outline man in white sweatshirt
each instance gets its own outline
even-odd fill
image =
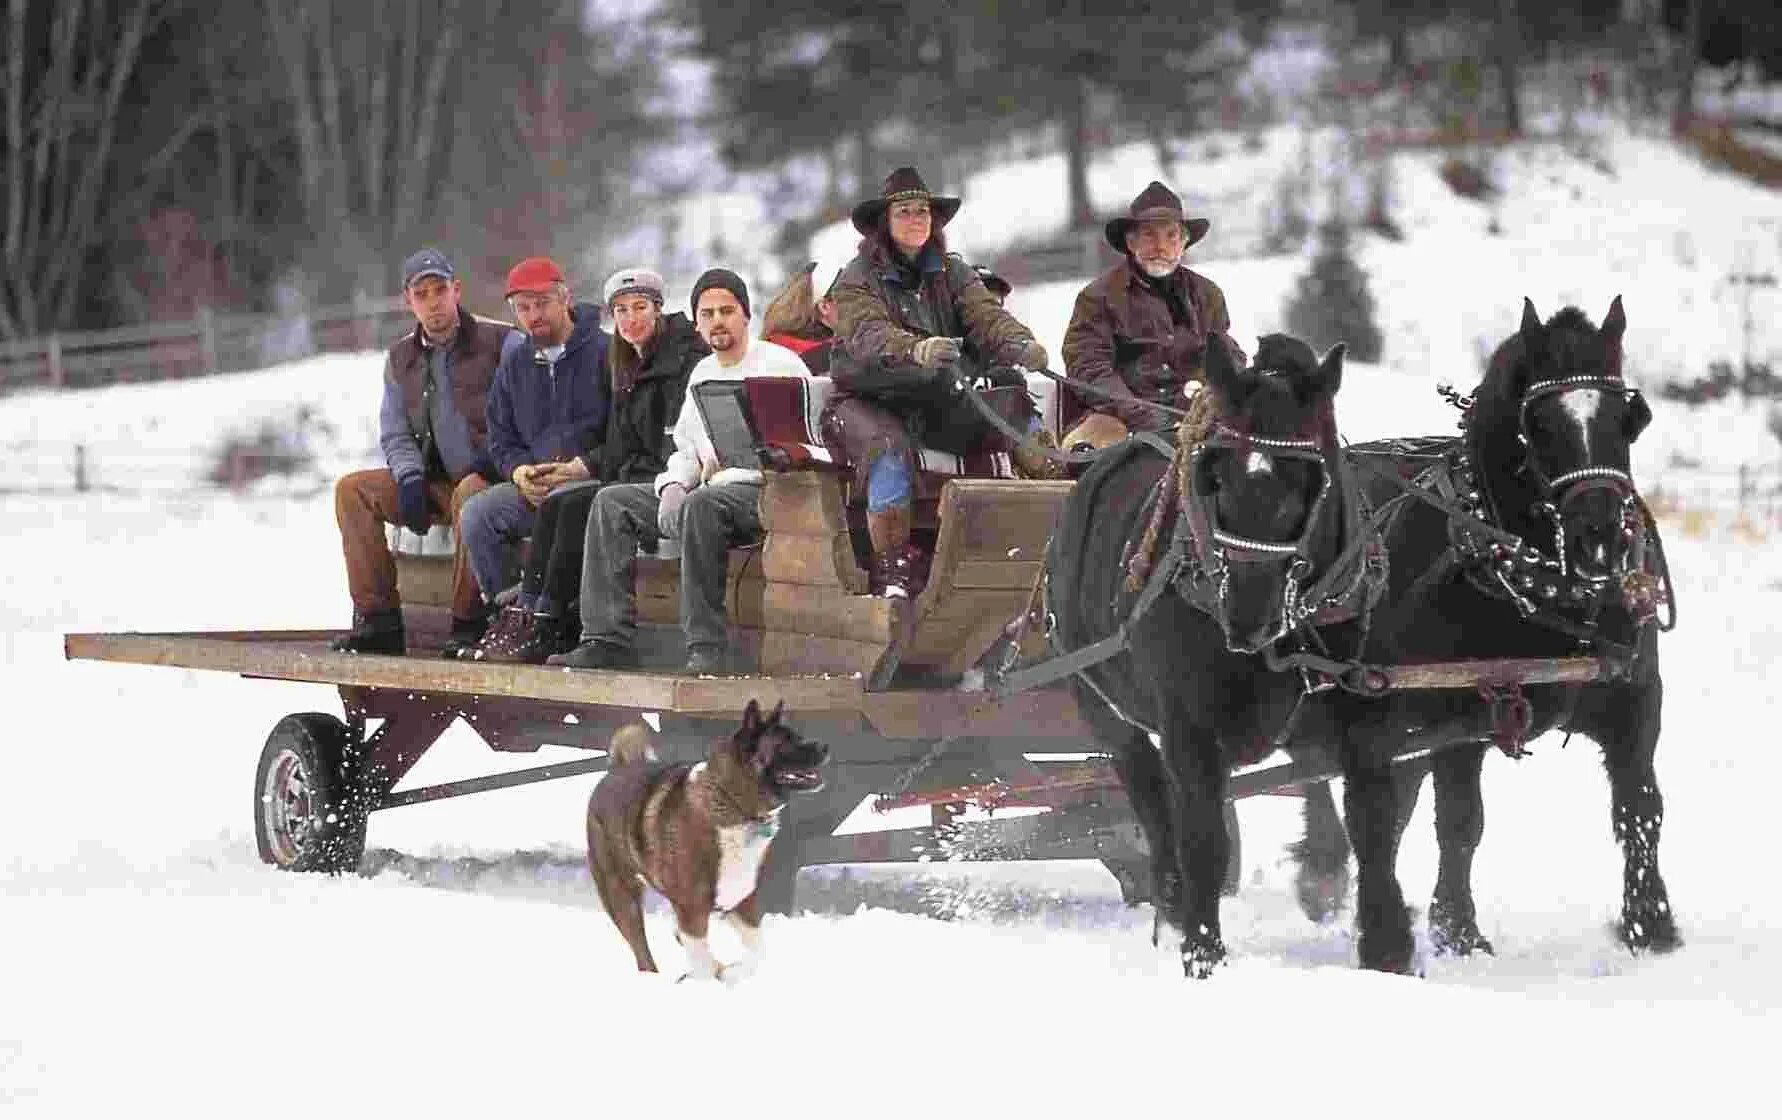
[[[723,465],[694,398],[693,387],[712,380],[736,381],[758,376],[811,376],[801,357],[785,347],[749,337],[750,308],[747,287],[732,271],[714,268],[702,274],[691,292],[695,326],[713,352],[693,367],[673,431],[674,451],[653,483],[608,485],[597,497],[588,523],[581,594],[582,644],[569,653],[550,657],[550,663],[579,668],[621,669],[637,667],[633,563],[639,542],[671,539],[680,544],[680,619],[688,644],[687,674],[717,675],[732,671],[725,598],[728,549],[758,541],[762,532],[758,506],[763,478],[760,469]]]

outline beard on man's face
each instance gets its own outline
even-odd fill
[[[1138,257],[1137,260],[1141,269],[1150,277],[1160,279],[1169,275],[1179,266],[1181,254],[1168,258],[1158,257]]]

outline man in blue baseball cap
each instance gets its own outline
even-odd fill
[[[385,364],[379,438],[387,466],[347,474],[335,485],[336,508],[353,607],[353,629],[331,644],[341,652],[402,654],[406,651],[406,637],[396,583],[396,570],[385,540],[384,525],[397,523],[421,534],[432,524],[450,521],[456,531],[465,501],[498,479],[487,449],[486,401],[495,370],[504,354],[519,347],[525,337],[505,323],[479,319],[461,307],[462,286],[449,259],[437,249],[424,248],[406,257],[401,270],[404,299],[417,324],[391,347]],[[475,644],[486,626],[486,609],[459,533],[452,588],[453,647]]]

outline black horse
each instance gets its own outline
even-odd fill
[[[1259,654],[1294,626],[1298,594],[1312,572],[1335,570],[1352,517],[1338,482],[1340,456],[1331,405],[1341,379],[1342,347],[1321,360],[1299,340],[1273,334],[1261,339],[1253,367],[1240,372],[1220,344],[1208,347],[1207,368],[1214,418],[1198,451],[1178,467],[1173,448],[1132,439],[1105,452],[1079,480],[1063,510],[1048,553],[1046,607],[1055,649],[1080,650],[1127,632],[1123,650],[1074,677],[1079,707],[1101,745],[1109,750],[1149,845],[1159,921],[1185,931],[1181,955],[1190,974],[1204,975],[1224,958],[1217,907],[1230,844],[1223,812],[1226,777],[1233,765],[1268,752],[1271,736],[1296,704],[1300,677],[1268,670]]]
[[[1482,822],[1477,783],[1483,748],[1452,745],[1495,741],[1510,748],[1556,724],[1585,733],[1602,744],[1613,790],[1615,828],[1627,858],[1622,937],[1635,948],[1670,948],[1678,940],[1656,859],[1662,804],[1652,766],[1661,697],[1640,507],[1628,470],[1628,447],[1650,416],[1618,378],[1622,315],[1618,300],[1600,332],[1570,307],[1543,326],[1527,304],[1521,331],[1500,348],[1469,409],[1465,437],[1438,456],[1397,454],[1399,447],[1338,451],[1331,405],[1340,377],[1340,350],[1316,364],[1309,348],[1278,335],[1263,340],[1251,371],[1235,371],[1220,346],[1208,350],[1208,381],[1220,418],[1187,466],[1178,499],[1163,493],[1164,458],[1131,443],[1092,466],[1067,504],[1050,551],[1047,602],[1056,647],[1073,651],[1110,638],[1124,650],[1077,675],[1079,705],[1117,767],[1151,847],[1159,919],[1179,927],[1185,972],[1204,977],[1224,958],[1217,894],[1228,842],[1220,812],[1229,768],[1281,744],[1298,759],[1328,760],[1344,777],[1347,832],[1358,859],[1358,951],[1363,967],[1409,971],[1415,943],[1393,864],[1420,770],[1394,769],[1393,760],[1448,746],[1435,757],[1444,876],[1431,917],[1440,943],[1462,950],[1480,944],[1467,881]],[[1365,666],[1570,656],[1614,651],[1615,677],[1583,687],[1494,681],[1475,690],[1369,692]],[[1172,549],[1143,593],[1122,579],[1160,501]],[[1387,480],[1400,467],[1437,492],[1450,480],[1448,500]]]
[[[1564,309],[1543,326],[1528,302],[1519,331],[1497,348],[1463,418],[1464,434],[1441,457],[1469,511],[1535,546],[1510,556],[1504,548],[1481,550],[1441,514],[1426,512],[1390,533],[1393,564],[1401,576],[1374,627],[1381,643],[1368,651],[1374,660],[1416,661],[1435,656],[1504,657],[1604,653],[1623,666],[1622,679],[1583,687],[1530,690],[1530,737],[1553,727],[1584,734],[1601,745],[1611,788],[1614,832],[1624,851],[1624,887],[1619,936],[1632,949],[1666,951],[1681,944],[1656,858],[1664,807],[1653,767],[1663,699],[1656,639],[1655,580],[1669,584],[1656,536],[1629,475],[1629,447],[1651,419],[1647,405],[1620,377],[1620,342],[1626,320],[1618,297],[1598,330],[1575,308]],[[1485,825],[1479,778],[1489,736],[1481,735],[1398,768],[1396,833],[1403,834],[1424,776],[1432,773],[1440,865],[1427,921],[1434,951],[1458,955],[1493,949],[1477,925],[1470,870]],[[1304,839],[1297,845],[1299,901],[1309,916],[1323,919],[1340,905],[1347,878],[1348,846],[1327,785],[1306,790]],[[1392,441],[1356,450],[1408,463]]]

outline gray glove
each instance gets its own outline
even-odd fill
[[[957,362],[961,355],[961,344],[958,340],[942,336],[921,339],[912,349],[912,356],[918,364],[926,368],[935,369]]]
[[[678,483],[670,483],[659,493],[658,528],[663,537],[678,541],[681,527],[683,509],[688,493],[685,487]]]

